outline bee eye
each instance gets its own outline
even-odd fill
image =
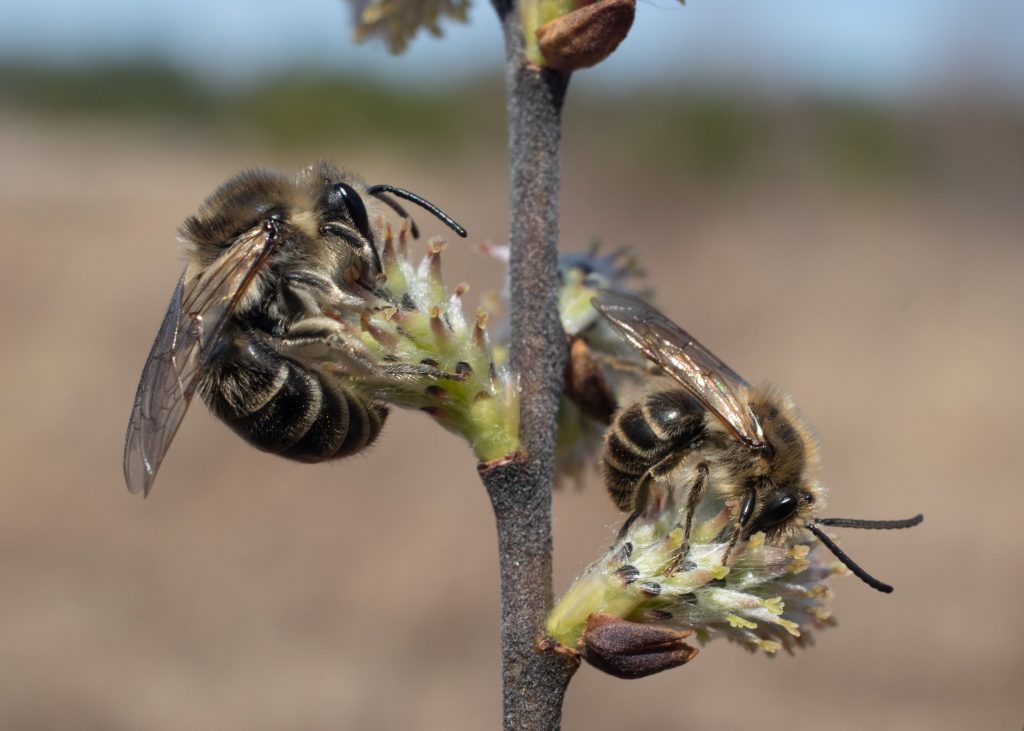
[[[782,524],[796,514],[800,500],[794,495],[778,490],[769,497],[763,510],[759,516],[757,522],[759,529],[771,528]]]
[[[346,213],[359,233],[367,239],[372,241],[366,207],[358,193],[352,187],[345,183],[336,183],[328,188],[326,196],[325,206],[328,212],[333,213],[340,211]]]
[[[752,489],[749,489],[742,505],[738,519],[740,525],[746,525],[749,521],[756,505],[756,490]]]

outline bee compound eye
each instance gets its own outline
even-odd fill
[[[742,504],[738,520],[741,526],[746,525],[750,520],[756,506],[756,490],[752,489],[749,489]]]
[[[368,214],[364,202],[356,190],[346,183],[340,182],[329,187],[326,198],[326,208],[328,213],[345,213],[351,219],[352,223],[362,236],[367,239],[372,239],[369,227]]]
[[[769,497],[761,514],[758,519],[758,527],[763,529],[778,526],[791,518],[797,511],[801,500],[789,493],[777,491]]]

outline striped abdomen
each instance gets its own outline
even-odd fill
[[[605,438],[603,458],[603,469],[606,487],[614,502],[621,510],[630,511],[640,507],[646,494],[644,488],[648,471],[661,474],[671,470],[691,446],[703,437],[705,410],[697,401],[684,391],[677,389],[652,393],[618,413]]]
[[[241,437],[259,449],[304,462],[318,462],[352,455],[368,446],[379,434],[387,414],[386,406],[363,398],[316,372],[305,369],[300,363],[281,356],[262,340],[253,337],[241,343],[228,346],[211,361],[200,383],[200,393],[211,410]]]

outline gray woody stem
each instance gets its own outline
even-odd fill
[[[519,376],[523,453],[500,463],[481,466],[481,474],[494,508],[498,532],[502,594],[503,716],[505,730],[559,729],[564,692],[579,662],[556,652],[536,650],[552,600],[551,488],[554,471],[554,434],[567,350],[558,312],[557,264],[560,116],[569,75],[529,66],[524,59],[518,9],[511,0],[494,0],[505,34],[511,169],[510,275],[512,328],[511,366]]]

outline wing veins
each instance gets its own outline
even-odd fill
[[[690,334],[640,298],[620,293],[604,291],[593,299],[593,305],[630,344],[682,386],[723,423],[738,439],[751,448],[761,448],[764,444],[764,437],[759,422],[744,399],[749,384]]]
[[[269,245],[273,240],[268,229],[261,227],[245,234],[197,280],[186,282],[185,275],[180,278],[143,370],[135,399],[126,437],[123,469],[130,492],[148,494],[157,471],[176,432],[198,384],[199,375],[214,344],[219,338],[234,309],[271,249]]]

